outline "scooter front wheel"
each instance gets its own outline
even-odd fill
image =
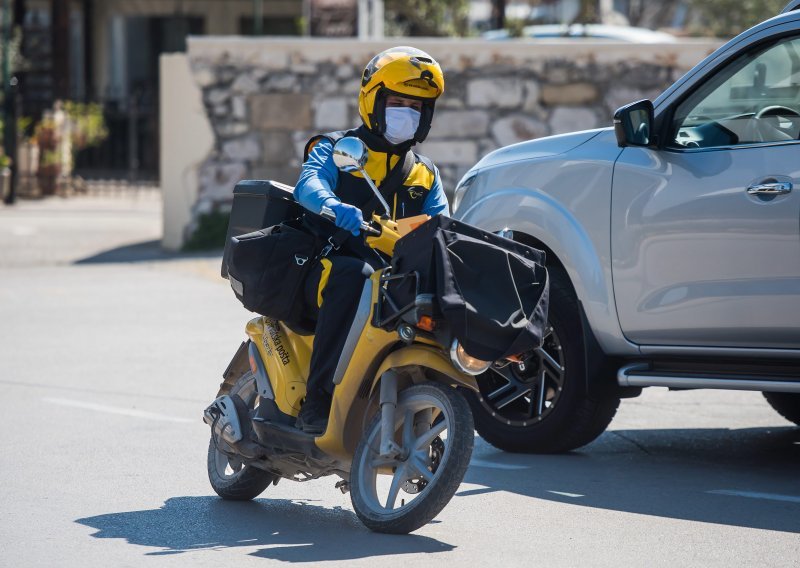
[[[451,499],[465,475],[474,445],[474,426],[470,409],[465,399],[453,388],[434,383],[411,386],[399,393],[395,421],[395,442],[402,447],[402,455],[395,460],[380,457],[381,419],[380,412],[369,426],[355,452],[351,473],[351,500],[356,513],[362,522],[373,531],[385,533],[404,534],[414,531],[432,520]]]

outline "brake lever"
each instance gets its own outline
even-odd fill
[[[360,226],[360,230],[369,235],[380,236],[382,232],[374,228],[367,222],[363,222]],[[320,212],[320,216],[332,222],[335,222],[336,216],[333,210],[327,207],[323,206]]]

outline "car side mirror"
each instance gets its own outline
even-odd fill
[[[620,147],[635,146],[647,147],[653,144],[654,138],[651,133],[654,120],[654,106],[650,100],[645,99],[623,106],[614,113],[614,126],[617,142]]]
[[[333,149],[333,159],[336,166],[341,170],[345,172],[352,172],[362,170],[368,159],[368,152],[364,143],[357,137],[350,136],[343,138],[336,142]]]

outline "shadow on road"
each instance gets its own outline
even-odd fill
[[[477,448],[478,458],[468,471],[465,481],[486,487],[456,494],[463,497],[500,491],[505,491],[574,506],[596,508],[668,518],[795,533],[800,533],[800,485],[797,474],[800,463],[800,428],[713,429],[631,430],[610,431],[581,451],[563,455],[513,455],[500,452],[481,441]]]
[[[501,491],[576,507],[592,508],[691,521],[794,533],[800,533],[800,485],[796,479],[800,458],[800,428],[634,430],[609,431],[583,450],[563,455],[517,455],[500,452],[476,437],[476,455],[464,481],[483,486],[459,491],[454,498],[480,498]],[[215,497],[177,497],[168,499],[160,509],[115,513],[80,519],[75,522],[97,529],[95,538],[122,538],[133,544],[164,549],[148,555],[176,554],[192,550],[261,546],[252,556],[291,562],[346,560],[398,554],[448,552],[455,546],[419,535],[395,536],[370,533],[349,510],[324,508],[306,500],[258,499],[252,502],[227,502]],[[509,531],[516,524],[509,520]]]
[[[77,260],[73,263],[78,265],[87,264],[110,263],[151,262],[190,258],[213,258],[222,256],[222,250],[216,250],[192,252],[171,252],[162,248],[160,240],[153,240],[123,246],[101,252],[85,258]]]
[[[290,562],[309,562],[346,560],[388,555],[446,552],[452,550],[453,546],[428,537],[414,535],[400,536],[376,534],[365,529],[352,512],[339,508],[327,509],[304,500],[258,499],[251,502],[226,502],[216,497],[177,497],[168,499],[160,509],[107,514],[76,520],[81,524],[97,529],[96,538],[124,538],[131,544],[163,548],[147,555],[176,554],[192,550],[263,546],[253,556]]]

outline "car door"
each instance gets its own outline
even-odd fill
[[[612,270],[618,315],[625,336],[637,344],[767,348],[800,348],[800,102],[800,38],[796,34],[753,47],[697,84],[671,106],[665,142],[660,149],[629,147],[622,151],[615,166],[612,195]]]

